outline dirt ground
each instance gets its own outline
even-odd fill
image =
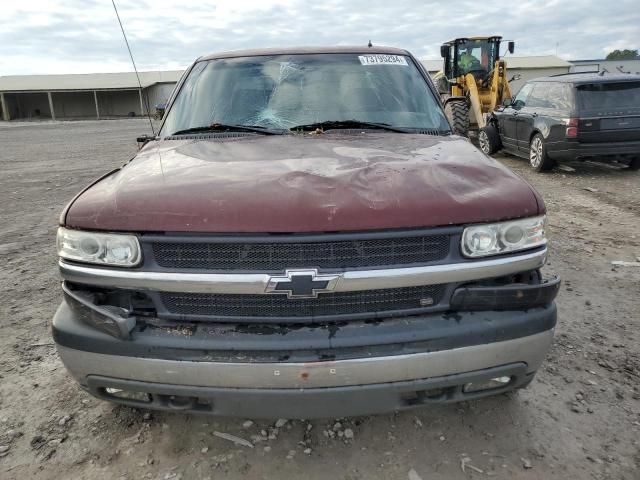
[[[565,282],[558,299],[559,319],[555,344],[531,387],[516,394],[383,416],[315,421],[290,421],[274,430],[274,422],[146,412],[105,403],[89,396],[68,376],[58,358],[50,334],[50,321],[61,298],[54,245],[58,215],[65,203],[89,181],[104,172],[127,161],[135,152],[135,135],[147,132],[143,119],[0,126],[0,424],[0,479],[108,478],[151,479],[229,478],[234,479],[452,479],[493,477],[507,479],[640,479],[640,266],[613,267],[611,261],[640,262],[640,173],[587,164],[575,165],[575,170],[538,174],[529,170],[525,161],[509,157],[498,158],[537,187],[548,204],[552,243],[547,274],[559,274]],[[254,447],[240,446],[214,435],[217,431],[256,441]],[[263,429],[271,439],[257,441]]]

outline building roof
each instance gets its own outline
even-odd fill
[[[547,56],[529,56],[523,57],[509,56],[503,57],[506,62],[509,69],[563,68],[562,67],[568,68],[572,65],[570,63],[554,55],[549,55]],[[436,72],[442,69],[443,63],[443,59],[424,59],[420,61],[429,72]]]
[[[567,61],[554,55],[547,55],[543,56],[525,56],[521,57],[513,56],[504,57],[507,63],[507,67],[513,69],[524,69],[547,68],[554,68],[569,67],[572,65]]]
[[[105,90],[134,89],[138,88],[138,82],[134,72],[115,73],[73,74],[53,75],[28,75],[6,76],[0,77],[0,91],[6,92],[15,91],[50,91]],[[148,71],[139,73],[141,83],[144,88],[157,83],[176,83],[184,71]]]

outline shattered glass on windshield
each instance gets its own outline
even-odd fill
[[[440,107],[421,74],[412,62],[383,62],[363,64],[357,54],[311,54],[307,55],[282,55],[221,59],[199,62],[191,71],[168,114],[163,131],[164,135],[190,128],[215,124],[262,126],[273,129],[288,129],[301,125],[330,121],[355,120],[388,124],[396,127],[447,131],[449,127]]]

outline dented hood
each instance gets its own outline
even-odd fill
[[[141,232],[327,232],[439,226],[493,221],[536,215],[545,209],[532,188],[518,176],[459,137],[442,137],[389,133],[346,134],[342,132],[315,135],[251,136],[236,138],[200,140],[165,140],[150,143],[127,165],[90,187],[71,204],[66,214],[65,225],[75,228]]]

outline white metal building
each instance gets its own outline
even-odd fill
[[[513,81],[510,85],[513,95],[529,80],[535,78],[566,73],[569,72],[571,65],[570,63],[554,55],[546,56],[528,56],[524,57],[510,56],[503,57],[507,63],[509,79],[518,73],[521,79]],[[442,69],[443,63],[442,59],[436,60],[421,60],[426,69],[433,75]]]
[[[546,56],[512,57],[506,58],[509,75],[510,79],[514,75],[518,74],[522,77],[510,84],[513,95],[529,80],[536,78],[554,75],[565,74],[569,72],[571,65],[570,63],[554,55]]]
[[[150,71],[139,73],[143,89],[141,93],[135,73],[115,73],[7,76],[0,77],[0,119],[7,120],[101,118],[146,115],[147,104],[152,114],[155,105],[166,102],[183,71]]]

